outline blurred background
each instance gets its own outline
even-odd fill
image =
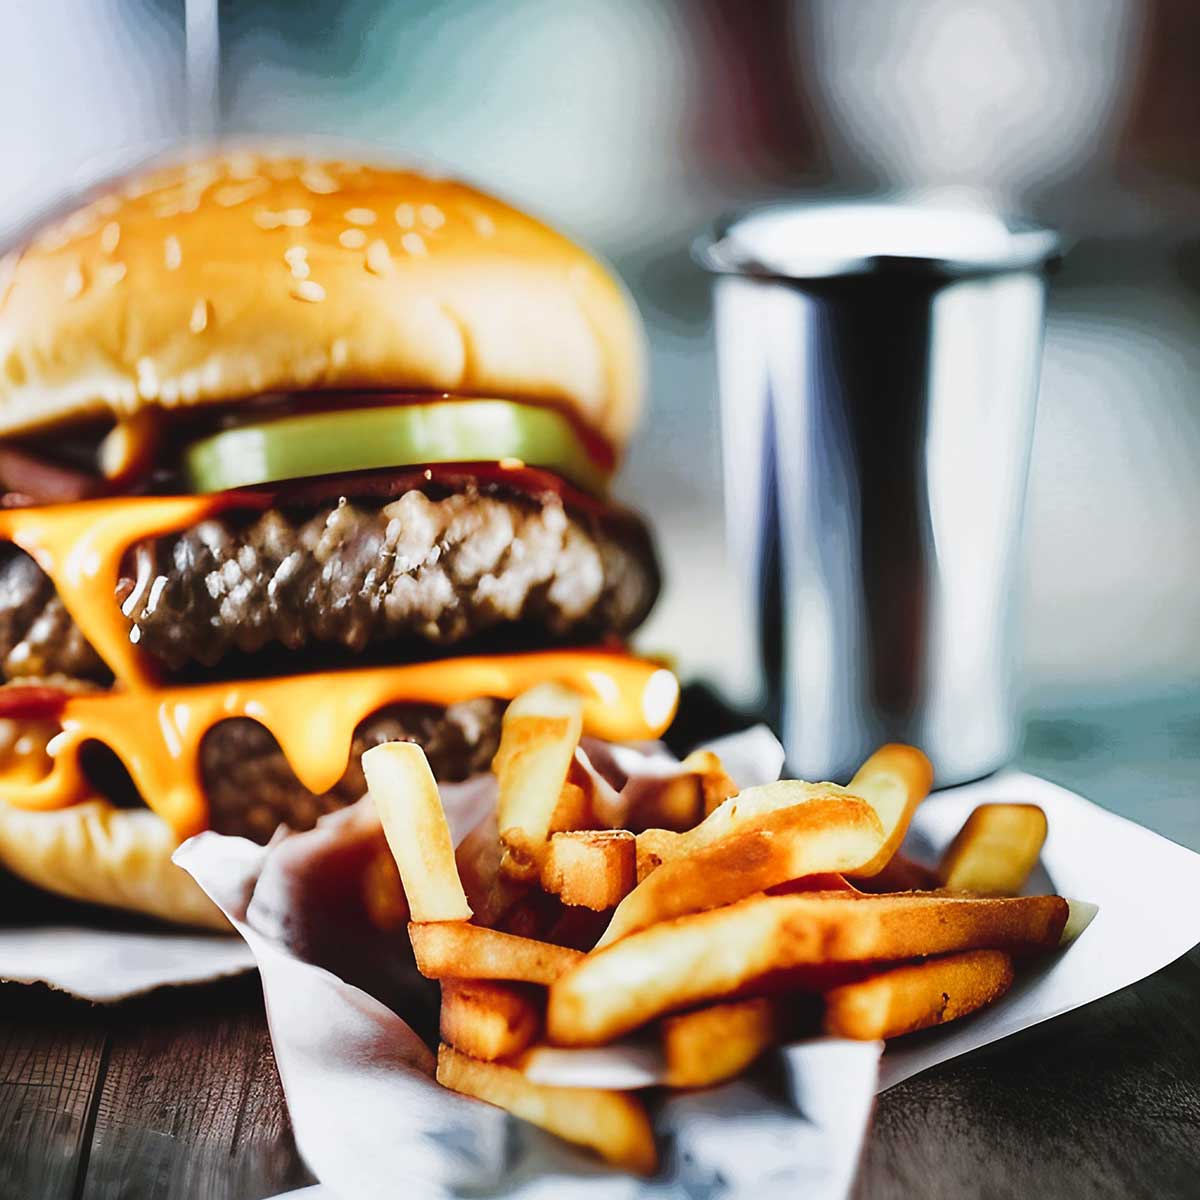
[[[719,440],[708,281],[689,261],[690,240],[725,209],[774,196],[900,192],[992,202],[1064,229],[1075,244],[1052,289],[1026,521],[1023,680],[1030,705],[1123,701],[1177,691],[1200,677],[1200,161],[1200,5],[1190,0],[439,0],[45,0],[5,6],[0,68],[7,116],[0,134],[0,241],[67,191],[188,132],[332,134],[460,173],[556,223],[609,256],[637,298],[649,327],[652,377],[648,419],[622,473],[619,492],[655,520],[669,584],[640,644],[676,655],[687,678],[710,678],[739,700],[753,696],[755,652],[722,547]],[[193,81],[213,72],[214,26],[219,36],[219,89],[213,103],[187,104],[188,27]]]

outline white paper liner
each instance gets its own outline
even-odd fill
[[[61,925],[0,929],[0,980],[27,984],[41,983],[95,1003],[111,1003],[166,986],[179,986],[211,981],[255,969],[254,955],[242,939],[229,935],[193,933],[167,928],[145,932],[94,927]]]
[[[311,833],[287,836],[268,848],[208,833],[190,841],[176,855],[245,935],[261,969],[272,1036],[300,1152],[322,1182],[343,1198],[406,1195],[511,1195],[665,1196],[845,1197],[852,1182],[875,1091],[936,1064],[1128,985],[1166,965],[1200,940],[1200,857],[1031,775],[1007,772],[980,783],[934,795],[919,810],[906,848],[928,862],[947,844],[974,806],[983,801],[1037,802],[1046,810],[1050,831],[1033,891],[1052,889],[1100,904],[1101,913],[1074,946],[1024,971],[1009,997],[969,1019],[891,1044],[879,1065],[879,1045],[821,1039],[780,1050],[747,1078],[708,1091],[670,1096],[655,1113],[664,1151],[663,1173],[649,1183],[621,1175],[497,1109],[446,1091],[433,1083],[431,1052],[396,1011],[427,1027],[431,1014],[405,953],[406,934],[381,935],[348,919],[352,906],[330,865],[381,843],[367,804],[337,814]],[[567,1085],[643,1086],[656,1070],[655,1051],[640,1046],[548,1055],[537,1077]],[[619,749],[584,743],[580,759],[612,785],[614,811],[641,774],[658,776],[672,768],[662,748]],[[762,731],[747,731],[718,748],[735,779],[744,787],[776,776],[783,755]],[[492,800],[487,784],[476,784],[445,792],[444,804],[459,838]]]

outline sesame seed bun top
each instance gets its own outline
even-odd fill
[[[228,402],[266,393],[316,389],[428,390],[545,401],[561,404],[620,450],[638,416],[643,370],[642,332],[636,312],[618,280],[587,252],[539,222],[469,186],[405,170],[236,149],[170,165],[125,180],[34,235],[28,245],[0,260],[0,436],[106,415],[124,417],[151,406],[169,409]]]

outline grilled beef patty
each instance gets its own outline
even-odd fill
[[[170,671],[221,665],[236,673],[236,657],[270,649],[361,652],[380,643],[415,643],[445,651],[462,642],[519,628],[540,630],[542,641],[582,641],[631,630],[644,618],[658,591],[657,567],[647,531],[632,515],[569,512],[557,495],[486,494],[472,487],[434,498],[415,488],[390,501],[331,501],[306,510],[280,509],[208,519],[185,531],[138,544],[118,598],[140,645]],[[5,545],[0,563],[0,667],[6,680],[58,674],[104,683],[110,675],[64,609],[48,579],[23,552]],[[301,657],[293,669],[307,669]]]

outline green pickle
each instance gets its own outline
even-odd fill
[[[550,470],[588,492],[603,493],[607,475],[591,457],[567,417],[551,409],[495,399],[478,399],[326,411],[281,417],[224,430],[193,443],[185,451],[184,464],[193,489],[200,492],[215,492],[291,479],[363,470],[445,463],[518,460],[525,464]]]

